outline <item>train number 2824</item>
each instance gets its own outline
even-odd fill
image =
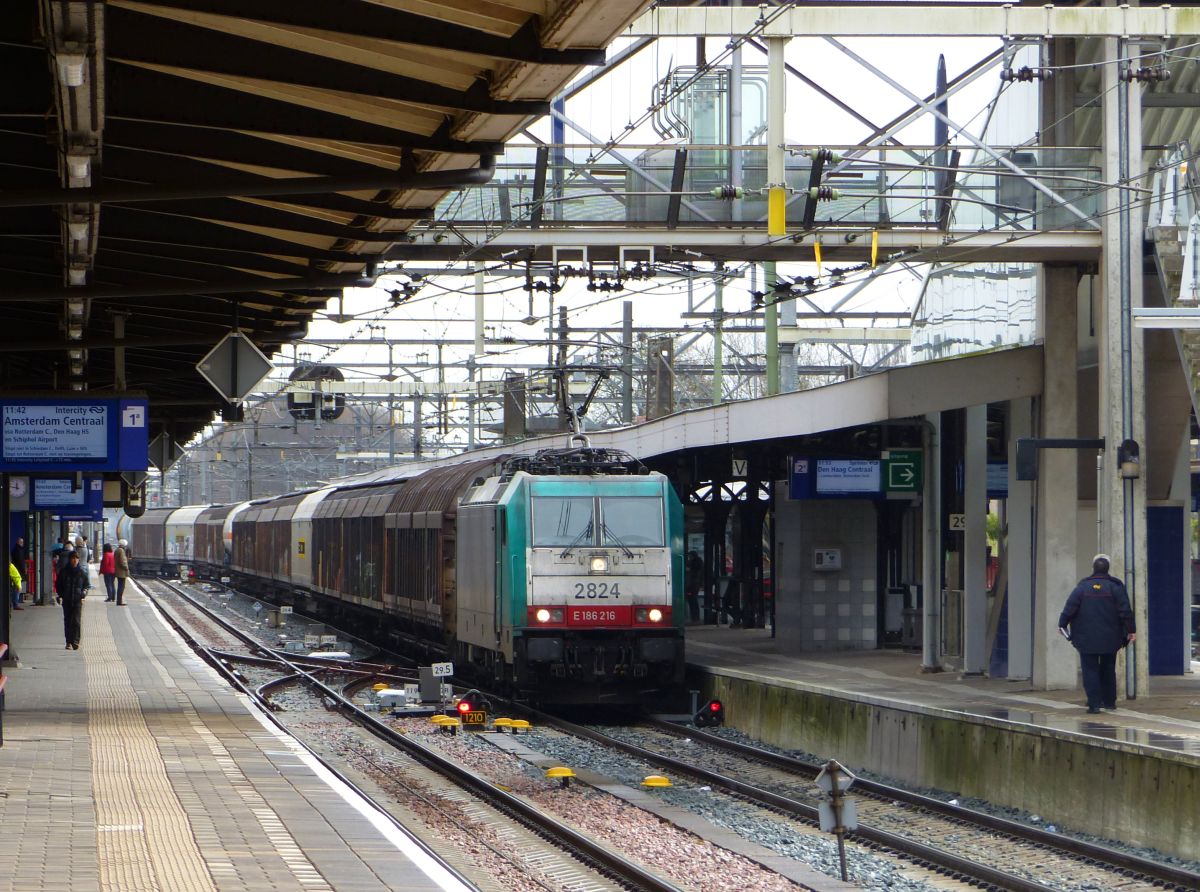
[[[620,596],[619,583],[595,582],[576,582],[574,588],[574,599],[586,599],[591,600],[616,598]]]

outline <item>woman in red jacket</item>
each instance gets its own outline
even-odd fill
[[[115,559],[111,544],[104,544],[99,571],[104,581],[107,595],[105,601],[110,602],[115,601],[115,578],[116,574]]]

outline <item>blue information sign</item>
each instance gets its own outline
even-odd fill
[[[103,480],[100,476],[92,477],[84,477],[83,486],[75,489],[75,481],[71,478],[40,478],[36,477],[32,479],[32,491],[31,510],[46,511],[71,519],[82,518],[99,519],[103,510]]]
[[[148,402],[144,399],[77,399],[69,396],[25,399],[0,399],[0,472],[75,471],[145,471],[147,464]]]
[[[790,461],[789,498],[794,499],[823,499],[828,498],[877,499],[882,497],[881,473],[881,461],[876,459],[842,458],[819,458],[792,457]]]

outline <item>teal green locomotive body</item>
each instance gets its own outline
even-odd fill
[[[684,673],[683,516],[681,503],[664,475],[544,475],[519,472],[475,481],[464,495],[458,509],[455,659],[477,667],[513,691],[533,692],[544,702],[645,702],[680,687]]]

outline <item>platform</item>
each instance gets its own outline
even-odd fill
[[[1035,813],[1066,826],[1200,860],[1200,674],[1152,678],[1149,696],[1119,702],[1117,711],[1087,715],[1082,690],[1040,691],[1021,681],[921,672],[921,654],[887,650],[797,652],[794,643],[771,638],[769,631],[690,626],[687,646],[690,677],[707,695],[724,699],[728,723],[768,742],[833,758],[906,782],[946,790]]]
[[[155,890],[219,892],[285,890],[368,892],[467,888],[275,727],[185,646],[132,583],[125,608],[104,602],[103,594],[85,600],[81,649],[64,651],[61,608],[29,606],[13,615],[14,643],[21,667],[9,668],[3,745],[0,749],[0,890],[92,892]]]

